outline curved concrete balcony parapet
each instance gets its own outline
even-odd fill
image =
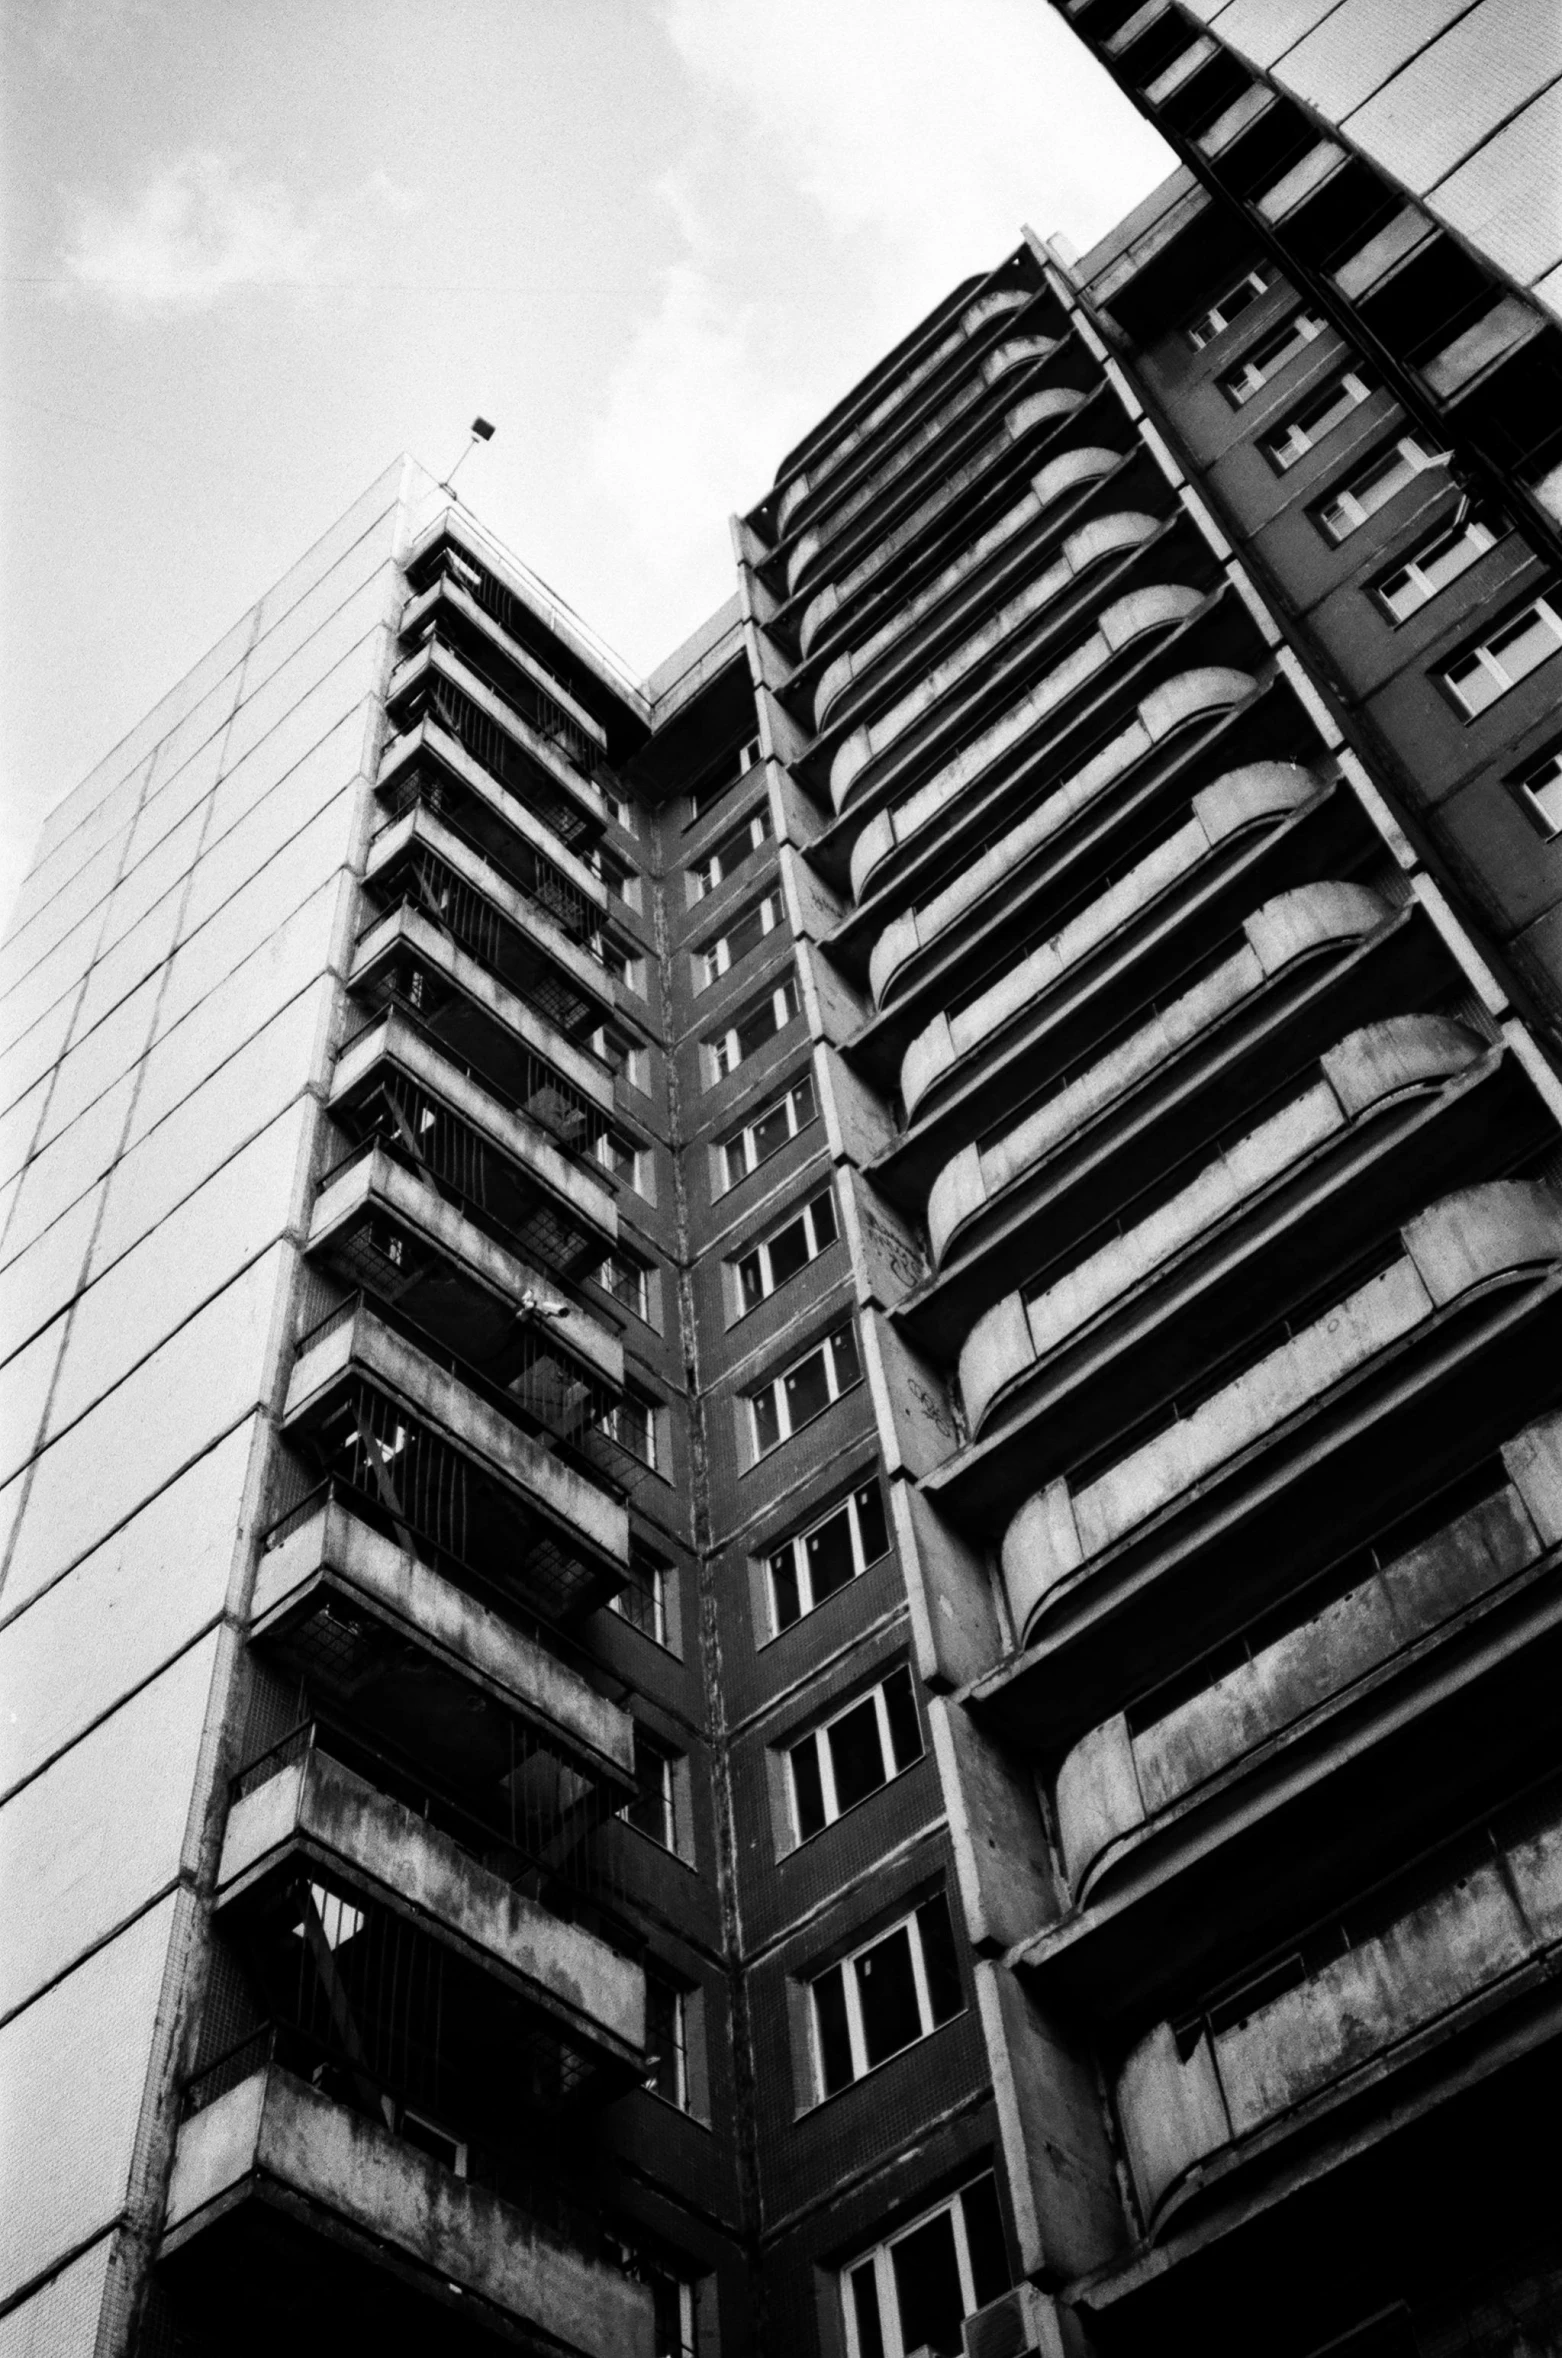
[[[830,793],[837,809],[843,808],[862,773],[968,674],[997,655],[1007,641],[1069,590],[1089,569],[1150,539],[1159,528],[1155,518],[1135,512],[1124,512],[1094,520],[1065,541],[1053,563],[987,617],[976,630],[885,711],[847,736],[836,750],[830,769]]]
[[[864,827],[851,853],[850,870],[854,896],[860,904],[881,865],[1002,761],[1073,692],[1086,685],[1129,640],[1122,636],[1128,618],[1119,610],[1132,602],[1124,598],[1108,609],[1117,644],[1106,636],[1104,613],[1096,630],[1069,659],[976,736],[900,805],[874,813]],[[1162,684],[1137,709],[1151,743],[1239,701],[1254,688],[1252,675],[1227,666],[1196,668]],[[1183,616],[1156,606],[1134,605],[1139,633],[1172,626]],[[1192,601],[1181,610],[1189,613],[1201,600],[1198,592],[1173,590],[1172,595]]]
[[[1420,1213],[1401,1230],[1404,1255],[1330,1309],[1076,1493],[1062,1476],[1025,1502],[1007,1528],[999,1554],[1015,1626],[1028,1637],[1051,1597],[1073,1573],[1236,1458],[1256,1446],[1455,1302],[1492,1282],[1562,1261],[1562,1202],[1538,1181],[1499,1181],[1456,1192]]]
[[[1294,961],[1371,933],[1393,915],[1386,901],[1366,887],[1330,880],[1295,888],[1266,904],[1243,923],[1246,945],[991,1145],[967,1144],[938,1175],[930,1191],[927,1217],[934,1264],[939,1267],[964,1228],[1009,1187]]]
[[[1076,1743],[1058,1769],[1055,1797],[1060,1846],[1075,1901],[1083,1903],[1143,1828],[1270,1744],[1538,1561],[1562,1530],[1562,1419],[1552,1416],[1527,1429],[1502,1449],[1511,1481],[1149,1726],[1131,1730],[1126,1713],[1105,1721]]]
[[[1253,685],[1248,674],[1222,669],[1192,670],[1162,685],[1140,703],[1133,723],[976,859],[950,885],[919,908],[902,913],[888,925],[869,955],[869,977],[876,1005],[883,1006],[898,972],[1052,837],[1175,730],[1232,705]]]
[[[777,510],[777,530],[783,536],[804,504],[861,448],[962,345],[994,319],[1025,306],[1033,299],[1034,289],[1004,289],[980,298],[963,312],[954,330],[941,337],[870,410],[812,462],[806,471],[794,477],[783,494]]]
[[[993,431],[918,504],[879,539],[835,584],[839,600],[851,595],[893,558],[927,525],[956,502],[1001,457],[1038,428],[1055,423],[1081,406],[1087,396],[1075,388],[1057,387],[1031,393],[1006,412]],[[817,525],[802,532],[787,561],[787,595],[795,594],[804,578],[837,535],[841,519],[833,520],[828,531]],[[819,624],[808,627],[812,604],[803,617],[802,643],[805,653]],[[883,474],[875,479],[872,497],[889,486]],[[988,386],[977,385],[972,400],[986,393]],[[899,463],[890,472],[892,477],[902,471]]]
[[[1465,1027],[1435,1014],[1394,1018],[1353,1033],[1322,1056],[1320,1078],[1275,1114],[1215,1157],[1190,1183],[1138,1224],[1111,1240],[1038,1295],[1014,1291],[983,1314],[972,1328],[958,1358],[961,1392],[972,1432],[980,1432],[993,1406],[1052,1352],[1276,1181],[1392,1097],[1435,1088],[1480,1060],[1487,1043]]]
[[[1434,2045],[1491,2010],[1507,1988],[1516,1992],[1556,1969],[1562,1936],[1562,1810],[1553,1797],[1500,1838],[1494,1828],[1449,1855],[1447,1883],[1441,1890],[1236,2019],[1205,2017],[1190,2046],[1163,2023],[1133,2050],[1117,2081],[1117,2109],[1142,2211],[1152,2236],[1165,2226],[1192,2174],[1207,2188],[1212,2163],[1263,2137],[1303,2133],[1325,2103],[1345,2096],[1359,2074],[1428,2057]]]
[[[1182,882],[1219,847],[1256,826],[1279,823],[1318,792],[1318,782],[1308,771],[1290,763],[1260,762],[1232,771],[1194,795],[1190,819],[1070,922],[955,1015],[941,1014],[910,1042],[901,1064],[901,1090],[909,1119],[933,1085],[1035,1002],[1082,960]]]

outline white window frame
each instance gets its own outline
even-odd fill
[[[604,790],[604,797],[613,820],[623,832],[635,837],[639,833],[637,808],[630,799],[609,788]]]
[[[819,1118],[818,1092],[811,1067],[786,1089],[760,1107],[740,1129],[718,1140],[716,1149],[719,1180],[717,1195],[728,1193]],[[756,1139],[759,1126],[784,1107],[787,1118],[787,1138],[762,1157],[757,1153]],[[736,1177],[731,1175],[730,1150],[740,1144],[745,1167]],[[806,1088],[811,1110],[803,1118],[798,1115],[797,1099]]]
[[[1371,398],[1375,388],[1365,373],[1355,367],[1343,370],[1337,379],[1317,394],[1301,412],[1260,436],[1258,446],[1278,473],[1289,472],[1344,424],[1350,414]],[[1336,414],[1334,404],[1340,394],[1350,395],[1348,406]],[[1309,418],[1322,421],[1314,428],[1308,425]]]
[[[968,2317],[977,2313],[976,2289],[967,2236],[962,2199],[967,2190],[994,2174],[985,2170],[949,2196],[935,2204],[842,2268],[839,2279],[841,2308],[845,2326],[848,2358],[867,2358],[859,2336],[851,2279],[866,2266],[873,2269],[885,2358],[913,2358],[919,2344],[905,2339],[905,2323],[900,2319],[891,2254],[896,2246],[943,2214],[951,2215],[962,2300]]]
[[[646,1783],[640,1781],[637,1793],[621,1806],[617,1814],[632,1830],[674,1856],[679,1856],[676,1775],[678,1757],[643,1728],[638,1728],[636,1774],[639,1782],[639,1759],[647,1755],[657,1762],[656,1798],[660,1802],[661,1832],[655,1833],[634,1822],[629,1813],[648,1799]]]
[[[785,1384],[815,1357],[821,1358],[825,1370],[827,1397],[817,1416],[859,1387],[863,1380],[861,1352],[854,1321],[848,1319],[782,1369],[745,1400],[749,1415],[749,1438],[755,1462],[770,1455],[816,1418],[810,1415],[801,1427],[792,1425]],[[849,1335],[857,1370],[849,1384],[841,1385],[836,1363],[836,1348],[842,1335]],[[767,1442],[762,1439],[758,1403],[767,1397],[773,1400],[777,1425],[777,1439]]]
[[[1562,743],[1553,747],[1512,781],[1515,792],[1526,815],[1546,839],[1553,840],[1562,835]]]
[[[1499,533],[1489,518],[1472,514],[1459,526],[1446,525],[1423,541],[1412,554],[1373,583],[1373,596],[1396,625],[1409,620],[1498,543]],[[1457,571],[1439,582],[1425,571],[1423,562],[1454,548],[1469,552]],[[1415,591],[1412,602],[1403,603],[1403,591]]]
[[[706,897],[722,883],[730,879],[754,852],[760,849],[773,835],[770,807],[768,801],[761,803],[700,861],[688,870],[688,897],[691,906]]]
[[[669,1651],[668,1568],[659,1562],[652,1561],[640,1567],[649,1574],[648,1582],[633,1577],[609,1599],[609,1609],[652,1642]],[[650,1599],[650,1627],[633,1619],[626,1608],[625,1599],[633,1588]]]
[[[652,1325],[651,1310],[651,1268],[618,1247],[604,1257],[593,1274],[595,1283],[614,1300],[648,1325]],[[615,1282],[615,1277],[604,1272],[622,1273],[625,1282]]]
[[[1497,649],[1521,630],[1527,622],[1538,616],[1549,628],[1556,642],[1551,653],[1562,652],[1562,596],[1555,600],[1544,596],[1535,598],[1454,661],[1442,667],[1440,675],[1446,689],[1466,719],[1474,721],[1549,659],[1543,655],[1537,662],[1514,674],[1504,668]],[[1492,680],[1495,692],[1479,702],[1471,702],[1456,680],[1455,673],[1470,675],[1473,666],[1479,668],[1473,675]]]
[[[1326,323],[1318,316],[1302,308],[1259,341],[1223,374],[1219,384],[1231,406],[1241,408],[1255,398],[1283,369],[1323,333]]]
[[[660,1431],[660,1410],[657,1403],[631,1393],[627,1393],[599,1419],[599,1429],[627,1455],[652,1472],[663,1472],[661,1461],[664,1455]],[[632,1421],[637,1431],[643,1434],[645,1445],[643,1449],[625,1435]]]
[[[644,1095],[651,1095],[651,1050],[646,1044],[627,1035],[599,1027],[591,1034],[589,1044],[592,1052],[628,1084]]]
[[[878,1477],[873,1474],[868,1482],[859,1482],[847,1496],[764,1556],[764,1573],[772,1637],[779,1637],[798,1622],[781,1620],[776,1591],[776,1559],[790,1551],[801,1608],[796,1621],[803,1620],[852,1584],[850,1580],[821,1599],[815,1599],[806,1543],[840,1515],[846,1517],[853,1563],[852,1581],[862,1576],[873,1564],[883,1561],[894,1546]],[[879,1514],[885,1531],[885,1549],[869,1558],[863,1537],[860,1499],[870,1487],[877,1493]]]
[[[689,824],[694,824],[752,768],[761,760],[760,740],[757,731],[736,748],[737,768],[723,771],[718,781],[707,787],[698,784],[689,794]]]
[[[859,1803],[843,1805],[839,1802],[831,1748],[826,1739],[832,1728],[871,1700],[874,1709],[883,1777],[874,1794],[906,1774],[926,1756],[926,1743],[917,1717],[919,1753],[902,1765],[896,1761],[886,1690],[893,1679],[905,1679],[911,1688],[915,1715],[914,1690],[907,1667],[901,1663],[865,1693],[858,1693],[801,1738],[785,1745],[792,1842],[796,1848],[825,1831]],[[810,1747],[817,1761],[825,1815],[823,1827],[805,1834],[796,1779],[796,1758]]]
[[[627,1168],[614,1153],[614,1133],[605,1129],[593,1145],[593,1159],[606,1171],[647,1201],[654,1200],[646,1183],[651,1163],[650,1150],[627,1146]]]
[[[966,2012],[966,2004],[939,2024],[933,2018],[919,1912],[924,1900],[807,1979],[808,2014],[813,2044],[813,2077],[816,2102],[826,2102],[830,2093],[838,2095],[907,2053]],[[853,1968],[901,1932],[906,1932],[920,2029],[916,2037],[877,2064],[868,2062],[859,1978]],[[821,1982],[837,1971],[841,1975],[853,2076],[841,2089],[826,2090],[822,2037],[817,2010],[817,1991]]]
[[[799,1206],[795,1206],[756,1242],[747,1246],[729,1261],[731,1302],[734,1321],[750,1314],[773,1296],[778,1283],[790,1282],[840,1238],[841,1229],[833,1182],[827,1182]],[[775,1243],[799,1223],[803,1230],[806,1251],[804,1261],[789,1276],[778,1281],[774,1276],[771,1255]],[[757,1268],[759,1290],[751,1302],[746,1294],[743,1271],[752,1262]],[[828,1235],[821,1232],[819,1213],[823,1204],[828,1204]]]
[[[708,1070],[707,1086],[715,1086],[751,1059],[801,1013],[800,989],[795,968],[790,969],[765,998],[749,1002],[723,1031],[703,1041]],[[740,1038],[759,1009],[767,1005],[773,1019],[771,1028],[745,1052]]]
[[[1222,334],[1276,283],[1274,270],[1266,264],[1258,264],[1236,281],[1187,327],[1186,333],[1194,349],[1202,350]],[[1248,289],[1247,298],[1228,314],[1224,308],[1234,296]]]
[[[673,2029],[675,2093],[669,2096],[656,2086],[654,2073],[648,2073],[644,2084],[648,2092],[681,2113],[690,2113],[690,2087],[688,2065],[688,1990],[652,1968],[647,1973],[648,1983],[654,1979],[673,2000]]]
[[[723,933],[694,956],[696,991],[708,989],[760,946],[784,919],[784,903],[781,887],[778,882],[756,900],[732,914]],[[733,937],[756,910],[760,927],[759,939],[733,955]]]
[[[1418,475],[1444,462],[1442,455],[1426,451],[1417,435],[1405,434],[1377,453],[1344,484],[1336,487],[1313,512],[1319,530],[1332,546],[1339,546],[1363,526]],[[1380,495],[1364,503],[1360,487],[1374,488],[1374,478],[1384,482],[1391,474],[1395,478]],[[1396,460],[1408,471],[1401,477],[1396,470]]]

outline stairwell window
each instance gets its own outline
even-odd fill
[[[1493,519],[1472,514],[1458,527],[1440,530],[1415,550],[1410,558],[1374,583],[1374,594],[1395,622],[1403,622],[1477,562],[1496,543],[1500,529]]]
[[[771,1553],[766,1562],[772,1632],[777,1635],[823,1603],[889,1552],[889,1537],[880,1488],[876,1479],[860,1487],[829,1513]]]
[[[1349,537],[1420,473],[1438,462],[1416,436],[1401,436],[1335,491],[1314,511],[1315,520],[1325,537],[1337,544]]]
[[[1466,718],[1476,718],[1562,648],[1562,601],[1535,599],[1496,631],[1442,670],[1441,678],[1452,697]]]
[[[784,918],[781,889],[776,886],[734,916],[725,931],[694,956],[695,989],[707,989],[753,952]]]
[[[646,1324],[653,1325],[653,1274],[650,1268],[620,1248],[609,1254],[595,1270],[595,1281],[621,1305]]]
[[[773,832],[769,804],[761,805],[727,835],[695,866],[688,870],[689,899],[692,904],[705,897],[736,873],[740,866],[771,837]]]
[[[787,1749],[793,1837],[798,1845],[808,1840],[922,1759],[924,1748],[909,1668],[902,1664],[885,1680]]]
[[[1373,387],[1364,373],[1353,370],[1344,372],[1324,392],[1286,422],[1260,438],[1259,447],[1277,471],[1285,472],[1297,464],[1348,418],[1357,407],[1370,398]]]
[[[812,1979],[809,1988],[813,2017],[817,2097],[821,2102],[927,2036],[963,2011],[964,2003],[947,1903],[936,1894],[903,1919]]]
[[[742,1317],[768,1299],[774,1291],[820,1255],[839,1235],[833,1189],[828,1185],[775,1230],[728,1265],[733,1317]]]
[[[862,1381],[854,1328],[849,1321],[748,1398],[753,1450],[756,1459],[768,1454]]]
[[[1521,807],[1541,834],[1549,839],[1562,835],[1562,743],[1524,769],[1511,781]]]
[[[1221,389],[1235,408],[1245,405],[1323,332],[1325,322],[1304,309],[1252,348],[1220,379]]]
[[[666,1453],[659,1430],[662,1415],[656,1404],[629,1392],[600,1419],[600,1430],[623,1451],[651,1471],[661,1471]]]
[[[851,2264],[841,2278],[848,2358],[909,2358],[924,2349],[944,2358],[960,2358],[963,2322],[1010,2290],[1010,2273],[995,2180],[988,2172]]]
[[[632,1543],[628,1579],[609,1601],[611,1611],[664,1650],[675,1651],[670,1634],[675,1611],[676,1569],[651,1555],[637,1543]]]
[[[690,1786],[687,1760],[637,1724],[635,1731],[635,1768],[638,1792],[619,1812],[621,1818],[646,1838],[686,1862],[693,1856],[690,1835]]]
[[[1274,284],[1274,273],[1268,266],[1258,266],[1246,273],[1191,322],[1186,331],[1189,340],[1195,349],[1203,349],[1221,334]]]
[[[717,1193],[732,1189],[816,1119],[818,1109],[812,1074],[807,1073],[721,1141],[717,1149]]]
[[[783,982],[739,1011],[727,1028],[703,1041],[707,1086],[712,1086],[732,1073],[799,1015],[801,1002],[795,972],[788,972]]]

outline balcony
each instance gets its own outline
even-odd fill
[[[900,1086],[908,1118],[969,1059],[992,1050],[1015,1025],[1040,1015],[1050,994],[1066,981],[1083,990],[1090,967],[1110,958],[1114,970],[1131,957],[1141,1000],[1157,987],[1160,972],[1144,967],[1150,925],[1163,932],[1181,917],[1205,868],[1222,869],[1221,854],[1278,832],[1330,791],[1293,763],[1250,764],[1195,794],[1190,818],[1086,909],[967,1003],[939,1016],[910,1042],[901,1061]]]
[[[524,644],[521,634],[533,620],[491,572],[448,542],[436,553],[402,615],[399,635],[411,647],[431,638],[442,642],[588,780],[597,785],[609,778],[606,731]]]
[[[484,683],[447,650],[433,645],[397,667],[386,694],[396,731],[382,753],[376,784],[382,791],[413,758],[434,757],[461,779],[476,768],[511,801],[528,810],[562,848],[588,846],[606,823],[606,810],[599,790],[580,777],[544,737],[530,731]]]
[[[1331,140],[1319,139],[1276,180],[1256,197],[1256,208],[1261,218],[1273,227],[1289,221],[1320,193],[1350,164],[1349,151]]]
[[[382,2121],[333,2098],[276,2062],[263,2062],[190,2112],[179,2130],[159,2258],[170,2280],[186,2287],[197,2315],[226,2318],[224,2348],[276,2348],[264,2324],[300,2284],[307,2290],[297,2320],[332,2347],[351,2348],[361,2336],[390,2351],[437,2347],[459,2358],[541,2335],[549,2347],[582,2358],[654,2358],[652,2291],[612,2264],[584,2220],[578,2239],[513,2204],[394,2134]]]
[[[632,1720],[560,1654],[558,1633],[518,1625],[509,1599],[474,1592],[474,1584],[363,1519],[351,1492],[326,1484],[267,1534],[250,1605],[251,1642],[339,1712],[350,1708],[372,1737],[452,1778],[471,1777],[480,1764],[494,1786],[511,1770],[518,1725],[569,1765],[573,1773],[628,1798],[635,1788]]]
[[[1341,295],[1353,304],[1368,300],[1408,266],[1421,260],[1442,235],[1438,225],[1416,206],[1407,204],[1330,273]]]
[[[1160,2025],[1131,2053],[1117,2081],[1117,2107],[1141,2209],[1151,2238],[1163,2236],[1193,2196],[1212,2202],[1249,2167],[1275,2172],[1319,2145],[1353,2094],[1371,2095],[1378,2136],[1557,2034],[1554,1986],[1562,1943],[1562,1804],[1551,1786],[1503,1812],[1312,1940],[1189,2023]]]
[[[407,1012],[392,1008],[350,1039],[339,1054],[328,1102],[333,1117],[360,1137],[380,1135],[487,1231],[534,1254],[550,1269],[572,1272],[595,1267],[618,1238],[617,1208],[611,1184],[603,1170],[556,1143],[528,1100],[519,1110],[502,1100]]]
[[[1483,383],[1542,333],[1547,325],[1544,315],[1518,296],[1505,293],[1433,355],[1419,362],[1419,373],[1432,397],[1445,404],[1456,402]]]
[[[1392,1697],[1456,1624],[1465,1631],[1491,1617],[1487,1609],[1562,1540],[1562,1421],[1553,1415],[1501,1447],[1507,1481],[1412,1547],[1391,1556],[1315,1612],[1157,1716],[1152,1704],[1098,1724],[1067,1753],[1057,1772],[1056,1806],[1060,1845],[1072,1892],[1080,1905],[1131,1886],[1150,1847],[1181,1827],[1183,1844],[1192,1856],[1209,1840],[1203,1824],[1218,1812],[1254,1811],[1253,1789],[1268,1770],[1271,1789],[1294,1783],[1311,1738],[1329,1734],[1346,1748],[1377,1697],[1392,1721],[1403,1721],[1405,1705]],[[1342,1734],[1343,1706],[1363,1705]]]
[[[524,1426],[538,1421],[523,1400],[477,1378],[455,1354],[441,1360],[432,1343],[413,1339],[358,1299],[329,1314],[299,1345],[283,1410],[282,1429],[309,1449],[324,1474],[337,1476],[372,1509],[371,1520],[429,1543],[510,1591],[517,1583],[545,1618],[596,1607],[621,1583],[628,1563],[628,1518],[622,1504],[566,1459],[545,1427],[541,1438]]]

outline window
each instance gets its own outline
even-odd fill
[[[593,1051],[614,1073],[643,1094],[650,1094],[652,1070],[650,1049],[633,1036],[600,1026],[591,1036],[590,1045]]]
[[[1326,537],[1338,544],[1351,535],[1423,470],[1439,462],[1415,437],[1403,436],[1375,457],[1357,474],[1335,492],[1316,510],[1316,521]]]
[[[637,1148],[616,1132],[605,1132],[597,1139],[593,1152],[597,1162],[623,1184],[647,1200],[654,1200],[652,1189],[652,1158],[649,1151]]]
[[[809,1986],[814,2024],[817,2095],[822,2102],[959,2014],[964,2006],[946,1900],[936,1894],[903,1920],[813,1979]]]
[[[1322,332],[1325,322],[1303,310],[1292,317],[1285,325],[1252,348],[1220,381],[1222,390],[1234,406],[1242,407]]]
[[[906,2358],[924,2348],[944,2358],[958,2358],[963,2346],[962,2322],[1009,2290],[1010,2275],[995,2181],[988,2173],[851,2265],[841,2277],[849,2358]]]
[[[1421,545],[1407,561],[1379,579],[1374,586],[1376,597],[1397,623],[1405,620],[1473,565],[1495,543],[1499,533],[1491,520],[1472,515],[1456,528],[1443,530]]]
[[[709,1067],[709,1086],[732,1073],[800,1013],[800,996],[795,973],[789,972],[784,981],[763,997],[739,1011],[731,1024],[723,1031],[703,1042]]]
[[[811,1072],[751,1117],[743,1127],[723,1140],[717,1150],[719,1190],[730,1190],[778,1151],[817,1117],[817,1105]]]
[[[1442,671],[1443,680],[1467,718],[1481,714],[1562,647],[1562,606],[1538,598],[1491,636]]]
[[[733,875],[746,859],[773,835],[769,804],[761,805],[717,844],[698,865],[688,870],[690,903],[704,897]]]
[[[595,862],[597,871],[609,895],[627,908],[639,912],[642,906],[642,880],[638,874],[599,850]]]
[[[655,2358],[697,2358],[695,2285],[654,2266],[647,2267],[642,2258],[640,2265],[650,2284],[653,2301],[653,2346]]]
[[[1288,421],[1260,439],[1259,447],[1277,470],[1284,472],[1294,466],[1346,419],[1354,409],[1369,398],[1373,388],[1366,376],[1356,371],[1347,371],[1334,381],[1323,394]]]
[[[707,988],[748,956],[783,919],[782,891],[777,886],[749,905],[732,919],[726,931],[693,957],[696,990]]]
[[[773,1632],[778,1635],[888,1553],[889,1540],[881,1493],[876,1480],[856,1490],[846,1501],[769,1556],[767,1566]]]
[[[687,2018],[687,1993],[647,1965],[646,1970],[646,2044],[651,2063],[645,2082],[646,2087],[682,2112],[689,2109]]]
[[[748,1399],[756,1457],[763,1456],[815,1418],[862,1379],[853,1326],[849,1322]]]
[[[1547,838],[1562,834],[1562,745],[1558,745],[1512,780],[1521,805],[1527,815]]]
[[[641,1464],[653,1471],[658,1470],[660,1456],[657,1407],[652,1402],[633,1394],[628,1394],[599,1420],[600,1431]]]
[[[609,936],[599,932],[593,938],[593,945],[604,970],[641,998],[646,996],[645,981],[646,961]]]
[[[651,1641],[670,1651],[669,1630],[671,1568],[632,1542],[627,1583],[610,1599],[610,1609]]]
[[[909,1668],[904,1666],[789,1749],[790,1797],[796,1842],[806,1841],[918,1761],[924,1750]]]
[[[621,1249],[611,1253],[599,1264],[595,1274],[596,1282],[618,1302],[647,1324],[652,1324],[651,1270]]]
[[[618,1813],[631,1826],[664,1849],[677,1853],[678,1812],[675,1770],[681,1765],[675,1755],[637,1724],[635,1731],[635,1768],[638,1792]]]
[[[616,824],[626,833],[633,835],[639,833],[637,807],[630,799],[611,789],[606,789],[604,797],[609,811]]]
[[[760,739],[756,735],[749,738],[712,766],[706,776],[700,779],[689,795],[689,818],[691,824],[709,810],[760,758]]]
[[[1194,349],[1202,349],[1220,335],[1258,299],[1274,282],[1273,272],[1267,266],[1260,266],[1248,272],[1191,323],[1186,332]]]
[[[775,1231],[729,1265],[734,1272],[737,1315],[746,1315],[836,1240],[838,1230],[833,1189],[827,1186]]]

